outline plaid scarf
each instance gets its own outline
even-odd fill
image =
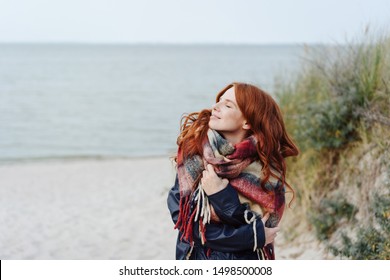
[[[209,129],[207,136],[203,143],[203,156],[198,155],[188,158],[183,158],[180,148],[178,152],[177,166],[180,194],[179,217],[175,227],[181,231],[184,239],[192,244],[193,223],[199,221],[199,229],[201,238],[203,245],[206,241],[205,233],[207,224],[211,221],[215,222],[219,222],[219,218],[213,211],[204,192],[200,183],[201,175],[207,164],[212,164],[218,176],[223,178],[227,178],[232,186],[237,192],[241,203],[248,203],[252,214],[252,219],[244,218],[248,224],[252,222],[255,235],[256,233],[256,221],[255,216],[262,215],[268,212],[271,214],[266,224],[267,227],[276,227],[282,216],[285,203],[285,198],[284,187],[280,180],[275,179],[271,176],[263,188],[261,185],[262,181],[261,174],[262,166],[259,162],[256,146],[257,142],[256,138],[252,136],[233,146],[219,134],[216,131]],[[261,249],[262,258],[271,259],[275,259],[273,244],[269,244]],[[256,237],[254,237],[255,243],[254,250],[257,250]]]

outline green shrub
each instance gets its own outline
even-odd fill
[[[338,198],[334,199],[325,199],[321,200],[320,205],[309,215],[309,219],[314,227],[316,232],[317,238],[322,241],[328,240],[331,236],[341,224],[348,222],[354,219],[354,217],[358,210],[355,206],[347,202],[345,198]]]
[[[310,104],[305,108],[306,112],[300,120],[300,125],[301,129],[299,132],[298,139],[307,139],[309,146],[317,150],[326,149],[338,149],[349,143],[359,139],[356,129],[356,124],[359,120],[355,114],[351,103],[346,101],[341,97],[330,100],[326,100],[319,104]]]
[[[361,225],[358,229],[356,238],[352,239],[346,233],[342,234],[342,245],[338,248],[334,246],[329,246],[329,248],[334,255],[338,255],[353,259],[390,259],[390,198],[376,196],[373,207],[373,211],[375,219],[373,224],[367,225]],[[373,226],[374,223],[377,226]]]

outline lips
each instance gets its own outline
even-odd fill
[[[219,119],[221,118],[213,114],[210,116],[213,118]]]

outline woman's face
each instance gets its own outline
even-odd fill
[[[212,114],[210,118],[209,125],[210,128],[215,130],[222,134],[225,138],[229,138],[239,136],[244,136],[246,131],[246,121],[243,116],[243,115],[238,106],[236,101],[234,87],[229,89],[220,97],[219,102],[212,106]]]

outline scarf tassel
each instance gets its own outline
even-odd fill
[[[206,230],[206,226],[205,228],[206,223],[210,223],[211,217],[211,210],[209,201],[200,183],[198,186],[197,192],[198,191],[196,199],[198,203],[197,204],[196,214],[195,218],[195,222],[199,220],[199,231],[202,245],[206,244],[206,238],[205,234]]]
[[[179,229],[182,233],[181,240],[185,240],[192,243],[193,239],[192,235],[194,222],[199,221],[199,232],[201,240],[203,246],[206,242],[206,223],[210,223],[211,219],[211,207],[208,199],[200,183],[197,189],[192,195],[187,196],[183,199],[180,199],[179,208],[184,211],[180,211],[177,223],[175,225],[175,229]],[[191,203],[190,198],[195,194],[196,209],[191,214]],[[190,217],[187,220],[186,217]]]

